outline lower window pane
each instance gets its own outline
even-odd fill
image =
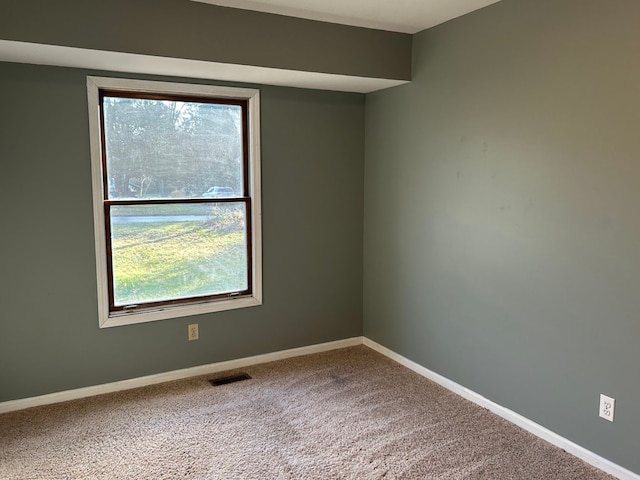
[[[110,211],[114,306],[118,307],[153,302],[158,302],[244,291],[248,289],[248,271],[246,217],[245,203],[241,202],[234,203],[112,206]]]

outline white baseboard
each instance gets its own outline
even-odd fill
[[[211,364],[105,384],[82,388],[0,403],[0,414],[32,407],[62,402],[101,394],[114,392],[191,377],[216,373],[268,362],[363,344],[470,401],[487,409],[499,416],[544,440],[559,447],[601,470],[623,480],[640,480],[640,475],[624,468],[594,453],[509,409],[499,405],[475,392],[412,361],[365,337],[355,337],[348,339],[330,342]]]
[[[597,468],[622,480],[640,480],[639,475],[604,458],[536,423],[519,414],[492,401],[475,392],[408,359],[365,337],[362,340],[365,345],[449,390],[482,407],[550,443],[561,448]]]
[[[188,368],[105,384],[64,391],[29,398],[0,402],[0,414],[23,409],[83,398],[96,395],[115,392],[202,375],[211,374],[284,359],[363,344],[363,337],[355,337],[353,338],[291,349],[260,355]]]

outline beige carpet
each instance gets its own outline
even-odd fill
[[[0,479],[55,479],[441,479],[608,479],[613,478],[391,361],[364,346],[360,346],[245,368],[252,379],[213,388],[206,380],[224,375],[207,376],[0,415]]]

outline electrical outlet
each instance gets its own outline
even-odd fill
[[[199,333],[198,324],[191,324],[189,325],[188,326],[188,340],[190,341],[199,339]]]
[[[612,422],[614,421],[615,399],[602,394],[600,396],[599,415],[600,417]]]

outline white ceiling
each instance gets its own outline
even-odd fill
[[[500,0],[192,0],[216,5],[271,13],[342,24],[407,33],[415,33],[492,4]]]

